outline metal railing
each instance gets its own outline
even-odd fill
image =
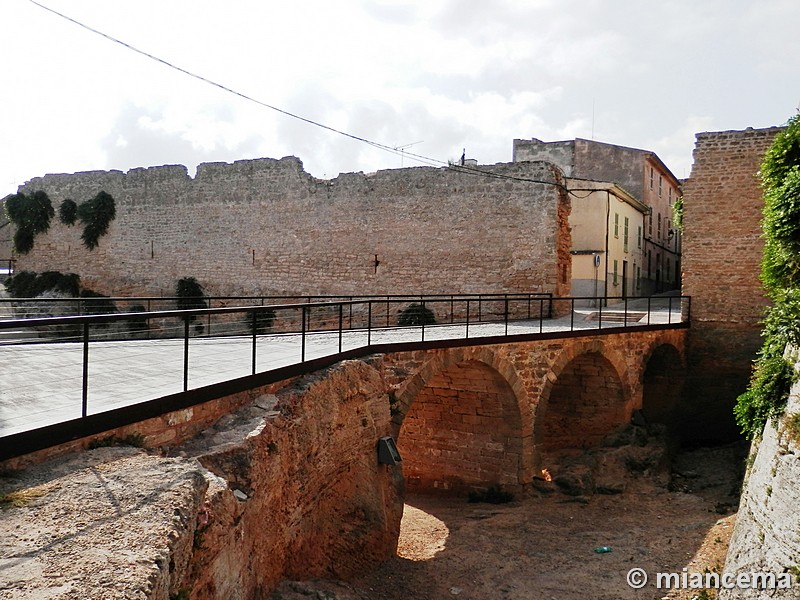
[[[3,384],[0,390],[0,440],[7,435],[47,425],[77,419],[131,405],[323,359],[330,363],[344,356],[412,344],[422,347],[510,341],[546,335],[556,337],[635,327],[688,327],[690,298],[598,299],[599,308],[578,308],[587,298],[556,298],[540,294],[483,294],[477,295],[399,296],[335,301],[229,307],[4,320],[0,322],[0,363],[3,367]]]

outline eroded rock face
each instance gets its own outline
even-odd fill
[[[394,555],[402,513],[402,474],[399,468],[378,465],[376,447],[379,437],[390,434],[389,405],[385,383],[378,369],[362,361],[348,361],[264,398],[236,415],[237,422],[222,423],[185,448],[220,479],[210,485],[198,530],[191,580],[192,598],[257,598],[267,593],[283,578],[303,579],[321,577],[346,579]]]
[[[797,598],[800,587],[796,577],[800,574],[800,479],[800,447],[797,428],[789,425],[793,415],[800,414],[800,385],[795,383],[783,418],[776,424],[768,421],[761,439],[751,450],[752,465],[746,478],[734,531],[729,547],[724,572],[732,575],[766,572],[776,575],[776,588],[768,591],[744,587],[720,592],[720,599]],[[781,573],[791,581],[791,587],[779,587]]]
[[[174,459],[131,448],[109,448],[76,454],[34,467],[13,478],[0,478],[0,491],[33,490],[20,507],[4,508],[0,520],[0,594],[9,591],[13,598],[170,600],[188,592],[193,600],[266,598],[282,579],[347,578],[370,569],[395,553],[402,513],[402,473],[400,468],[377,464],[377,439],[391,433],[388,393],[382,372],[368,361],[348,361],[299,380],[271,395],[267,389],[255,402],[226,417],[190,443],[168,451],[179,456]]]
[[[207,485],[201,468],[192,460],[152,456],[135,448],[103,448],[43,464],[20,474],[6,474],[0,483],[6,499],[15,498],[17,506],[7,504],[0,513],[0,596],[18,599],[72,600],[76,598],[97,599],[167,599],[178,592],[191,560],[194,528]]]

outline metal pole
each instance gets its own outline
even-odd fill
[[[647,318],[647,324],[650,325],[651,317],[651,296],[648,296]]]
[[[301,319],[301,362],[305,362],[306,335],[306,310],[307,306],[303,305],[301,309],[302,310]]]
[[[600,307],[598,321],[598,329],[602,329],[602,311],[603,305],[607,303],[607,297],[604,297],[602,303],[601,301]]]
[[[504,300],[504,316],[505,332],[505,336],[509,335],[508,334],[509,307],[509,303],[507,295],[506,296]]]
[[[469,339],[469,321],[470,313],[469,309],[470,305],[470,301],[467,297],[466,304],[466,322],[465,335],[465,339]]]
[[[421,314],[421,323],[422,327],[421,334],[421,341],[423,341],[424,343],[425,337],[425,302],[423,299],[421,302],[422,309]]]
[[[570,331],[574,331],[574,303],[575,301],[573,297],[571,300],[570,322]]]
[[[83,328],[83,357],[82,390],[82,417],[86,417],[88,413],[88,375],[89,331],[89,322],[85,321]]]
[[[251,373],[254,374],[256,373],[256,357],[257,335],[257,315],[256,310],[253,310],[252,315],[252,369]]]
[[[372,309],[372,302],[370,299],[368,302],[368,314],[367,333],[368,337],[367,338],[367,346],[371,346],[371,331]]]
[[[669,296],[668,299],[668,324],[671,324],[671,310],[672,300],[672,296]]]
[[[184,316],[184,361],[183,384],[183,391],[187,391],[188,387],[188,361],[189,339],[189,318]]]
[[[540,303],[539,325],[539,333],[541,334],[543,331],[543,305],[544,299],[540,297],[539,305]],[[552,302],[552,297],[550,300],[551,304]],[[552,310],[551,306],[549,310]]]
[[[341,353],[342,349],[343,331],[342,333],[343,325],[343,307],[341,302],[338,307],[338,316],[339,320],[338,335],[338,352]]]
[[[627,294],[624,299],[624,309],[623,326],[627,328],[627,321],[628,303],[628,299]]]

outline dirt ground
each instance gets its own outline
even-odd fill
[[[713,593],[659,589],[653,584],[657,572],[702,572],[706,569],[721,571],[733,525],[746,448],[738,445],[680,453],[674,461],[668,485],[642,477],[621,494],[574,498],[558,493],[534,495],[505,504],[468,504],[465,499],[416,496],[407,498],[397,556],[384,564],[378,570],[348,585],[323,582],[284,584],[276,598],[431,600],[454,598],[460,600],[594,600],[715,598]],[[631,589],[625,578],[632,568],[643,568],[651,580],[643,589]],[[599,547],[611,548],[607,553],[594,552]]]

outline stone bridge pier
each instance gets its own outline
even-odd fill
[[[623,335],[599,335],[385,354],[384,364],[387,380],[393,389],[393,423],[403,461],[404,476],[408,490],[460,493],[497,484],[508,490],[520,490],[540,474],[549,452],[593,447],[615,428],[629,422],[634,411],[640,409],[648,421],[673,428],[685,372],[685,329],[627,332]]]

